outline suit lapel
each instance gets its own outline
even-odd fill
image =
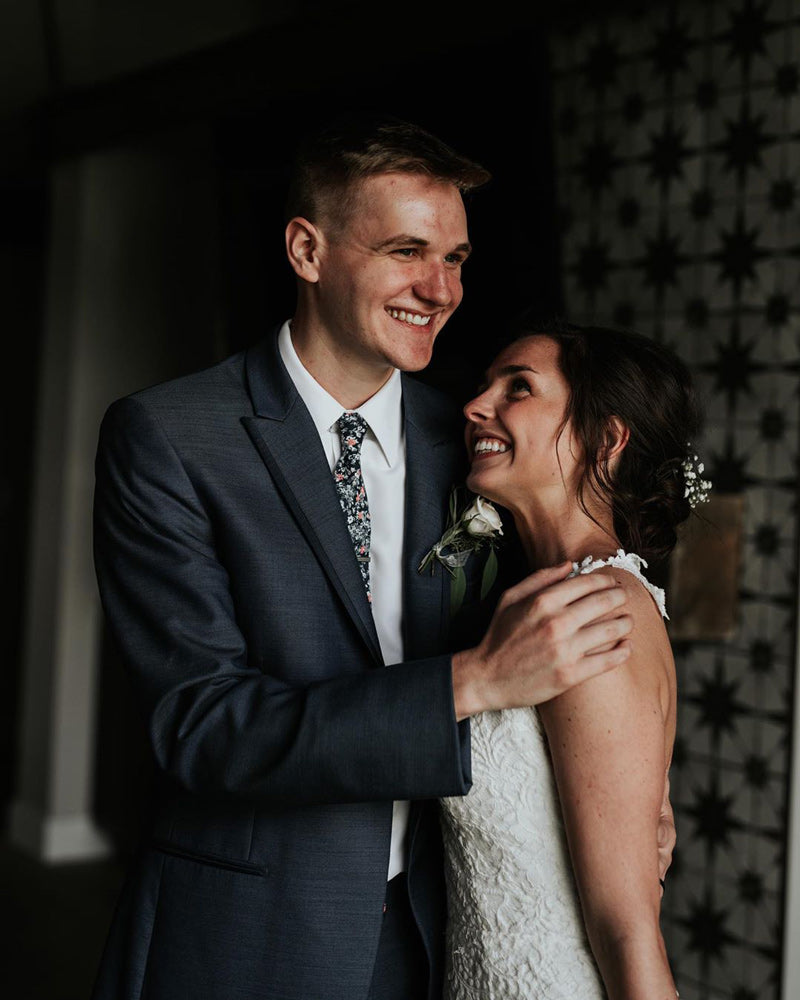
[[[273,479],[275,485],[367,645],[376,663],[383,663],[374,621],[330,471],[316,427],[286,371],[279,354],[276,336],[264,341],[248,352],[246,363],[248,383],[256,414],[241,419]]]
[[[450,489],[463,480],[463,449],[449,413],[432,411],[424,395],[425,388],[404,376],[403,385],[406,443],[406,503],[404,553],[404,645],[406,659],[422,658],[440,653],[449,621],[449,575],[437,564],[433,574],[428,570],[419,574],[418,567],[424,555],[441,536],[445,527]]]
[[[423,386],[403,375],[403,391],[406,449],[406,503],[403,569],[404,604],[403,627],[405,659],[421,659],[441,653],[446,646],[446,637],[450,620],[450,576],[438,563],[434,572],[418,573],[418,567],[423,557],[444,532],[451,488],[463,483],[466,471],[465,456],[458,423],[454,423],[450,408],[433,409]],[[412,800],[409,821],[409,856],[413,858],[423,813],[428,804]]]

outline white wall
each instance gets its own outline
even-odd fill
[[[218,353],[217,245],[215,189],[208,137],[199,132],[57,164],[52,173],[51,235],[46,292],[44,349],[35,439],[34,498],[29,560],[18,783],[11,815],[11,840],[47,861],[102,855],[106,844],[91,820],[97,675],[100,617],[91,553],[91,520],[94,454],[101,415],[113,398],[210,362]]]

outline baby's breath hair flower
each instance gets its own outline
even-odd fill
[[[684,497],[688,500],[690,507],[694,508],[699,504],[708,501],[712,485],[710,480],[702,478],[705,468],[698,456],[694,451],[691,443],[687,442],[688,453],[681,463],[685,486],[684,491]]]

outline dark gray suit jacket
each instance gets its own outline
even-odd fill
[[[454,719],[448,646],[449,577],[418,574],[417,563],[443,531],[449,487],[464,479],[460,416],[440,394],[404,376],[403,393],[407,455],[407,513],[404,548],[404,639],[407,662],[385,667],[350,539],[317,431],[283,366],[274,336],[208,370],[140,392],[112,405],[103,423],[97,459],[96,562],[103,604],[140,700],[160,777],[151,835],[123,890],[96,986],[95,1000],[323,1000],[358,1000],[367,994],[381,924],[393,799],[411,799],[409,888],[432,965],[431,998],[441,989],[444,907],[436,797],[463,794],[470,788],[469,728]]]

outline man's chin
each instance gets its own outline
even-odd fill
[[[433,348],[432,344],[425,350],[421,350],[410,352],[405,352],[402,356],[395,359],[394,366],[402,371],[411,373],[423,370],[430,364],[432,358]]]

